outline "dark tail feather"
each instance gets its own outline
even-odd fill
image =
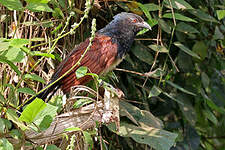
[[[54,94],[59,88],[60,87],[59,83],[56,83],[54,84],[48,88],[46,89],[45,90],[34,97],[25,104],[24,105],[22,108],[21,106],[20,111],[21,113],[23,109],[23,107],[31,103],[35,98],[39,98],[46,102],[48,102]],[[53,80],[49,82],[44,88],[45,88],[54,82],[54,80]],[[49,94],[50,92],[51,94],[47,99],[47,97]]]

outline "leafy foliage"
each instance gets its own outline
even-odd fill
[[[150,2],[142,0],[138,1],[105,1],[105,5],[99,1],[95,0],[94,4],[82,1],[54,0],[0,0],[1,15],[0,13],[0,23],[0,98],[0,149],[14,149],[28,145],[29,141],[24,142],[26,137],[20,133],[30,128],[38,132],[46,130],[63,107],[60,93],[51,100],[51,104],[47,104],[38,98],[27,106],[19,117],[18,111],[30,97],[28,95],[34,95],[43,89],[44,85],[50,78],[53,71],[60,61],[74,46],[90,36],[94,37],[94,29],[89,29],[91,18],[97,18],[97,29],[104,27],[112,18],[116,14],[123,11],[129,11],[142,16],[152,26],[152,31],[142,31],[136,39],[131,51],[126,58],[118,67],[124,69],[118,69],[104,79],[122,90],[126,96],[126,100],[120,103],[121,126],[119,131],[114,130],[112,123],[108,128],[102,127],[98,134],[93,130],[84,131],[75,127],[64,131],[67,132],[81,132],[80,136],[90,149],[94,147],[105,149],[141,149],[152,148],[160,150],[173,149],[204,149],[211,150],[224,148],[225,128],[225,104],[224,100],[225,94],[225,64],[224,57],[225,41],[224,37],[225,29],[225,2],[221,0],[207,1],[201,0],[197,1],[191,0],[164,0],[160,1],[154,0]],[[78,78],[87,75],[91,75],[98,79],[98,75],[87,73],[88,68],[80,67],[75,74]],[[65,134],[66,139],[70,141],[66,149],[73,149],[78,138],[74,135],[69,137]],[[74,104],[74,108],[79,108],[92,102],[92,100],[82,98]],[[48,145],[45,149],[58,149],[59,143],[53,143],[56,145]],[[21,146],[12,142],[11,138],[23,141]],[[97,137],[98,142],[94,142],[92,137]],[[41,145],[38,149],[43,149]]]

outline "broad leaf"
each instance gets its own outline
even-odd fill
[[[39,76],[35,74],[25,74],[23,77],[23,79],[28,79],[36,81],[43,83],[45,83],[45,80]]]
[[[0,62],[5,63],[6,63],[18,74],[16,75],[21,75],[21,73],[17,66],[14,65],[13,62],[10,61],[1,56],[0,57]]]
[[[197,95],[189,91],[174,83],[170,81],[166,81],[168,84],[177,89],[187,94],[195,96]]]
[[[193,7],[188,3],[184,0],[166,0],[162,1],[164,2],[170,7],[171,5],[172,3],[172,7],[176,9],[182,9],[180,10],[189,9],[193,9]],[[171,1],[171,4],[170,3]]]
[[[149,45],[148,47],[157,52],[166,53],[168,53],[169,52],[167,48],[164,46],[162,46],[154,44],[153,45]]]
[[[218,10],[216,11],[218,19],[220,20],[224,18],[225,16],[225,10]]]
[[[8,8],[10,10],[18,10],[19,11],[23,9],[22,2],[21,4],[20,0],[0,0],[0,3],[4,6]]]
[[[32,11],[35,12],[43,12],[41,11],[48,12],[54,12],[47,4],[43,3],[28,3],[28,5],[26,7],[27,9]]]
[[[153,62],[153,58],[151,54],[148,50],[149,49],[140,44],[136,42],[135,41],[134,47],[132,49],[132,53],[138,58],[142,61],[148,63],[150,66]]]
[[[43,110],[46,106],[46,103],[42,100],[38,98],[37,98],[29,104],[27,106],[23,111],[20,117],[19,118],[20,121],[24,121],[28,123],[32,123],[39,112]]]
[[[173,15],[172,13],[167,13],[163,15],[164,18],[168,18],[173,19],[171,18],[175,17],[176,20],[179,20],[188,22],[192,22],[197,23],[197,21],[188,17],[185,16],[178,13],[174,13],[174,16]]]
[[[139,143],[146,144],[157,150],[168,150],[175,144],[175,140],[177,136],[178,135],[164,130],[151,127],[145,127],[145,128],[134,126],[134,125],[122,122],[121,121],[121,125],[119,129],[119,135],[125,137],[130,137],[134,140]],[[116,132],[115,129],[116,129],[114,125],[113,127],[113,124],[109,124],[111,125],[108,125],[108,128],[113,131]]]
[[[25,88],[19,88],[18,87],[17,92],[28,94],[31,95],[35,95],[36,94],[35,91],[32,90],[32,89],[24,87]]]
[[[177,41],[178,42],[174,42],[174,45],[178,47],[183,51],[191,56],[196,57],[194,58],[200,59],[200,57],[195,53],[189,49],[179,42]]]
[[[77,78],[78,79],[85,76],[87,74],[88,70],[89,69],[85,66],[82,66],[78,68],[75,73]]]

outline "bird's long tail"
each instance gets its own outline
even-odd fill
[[[24,106],[25,106],[31,103],[35,98],[39,98],[46,102],[48,102],[54,94],[59,88],[60,87],[59,83],[55,83],[48,88],[45,87],[47,87],[55,81],[53,80],[52,80],[43,88],[47,88],[45,90],[34,97],[26,103],[25,103],[23,107],[21,107],[19,111],[22,112]],[[51,93],[51,94],[48,98],[49,93]]]

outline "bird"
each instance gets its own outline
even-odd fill
[[[130,50],[135,37],[139,31],[145,28],[151,30],[150,25],[140,16],[133,13],[121,12],[113,17],[113,20],[103,28],[97,31],[93,40],[90,48],[84,56],[79,65],[76,67],[69,73],[60,80],[58,82],[54,83],[58,78],[68,71],[74,65],[75,65],[88,46],[89,44],[90,38],[87,39],[74,48],[58,66],[55,71],[50,81],[46,86],[55,83],[54,84],[36,96],[36,97],[40,98],[45,101],[49,93],[50,93],[61,87],[63,93],[69,93],[71,88],[72,87],[78,85],[83,85],[92,80],[92,76],[86,76],[79,78],[76,77],[76,71],[79,67],[84,66],[88,68],[89,72],[94,73],[98,75],[102,75],[107,73],[112,70],[123,60],[125,56]]]

